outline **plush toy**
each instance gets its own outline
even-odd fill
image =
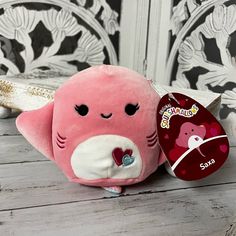
[[[16,123],[19,130],[32,145],[47,157],[55,162],[64,173],[71,181],[80,183],[85,185],[100,186],[114,192],[121,193],[121,186],[126,185],[134,184],[144,180],[157,169],[157,167],[165,161],[165,157],[161,153],[158,141],[157,132],[156,113],[160,97],[152,87],[151,82],[135,72],[122,67],[106,65],[101,66],[92,67],[76,74],[62,85],[55,93],[54,101],[43,107],[37,110],[25,112],[18,116]]]

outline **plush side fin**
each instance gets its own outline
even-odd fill
[[[45,156],[52,160],[54,160],[53,154],[52,141],[52,125],[53,113],[54,103],[52,102],[41,108],[36,110],[24,112],[19,115],[16,120],[16,125],[19,131],[28,141],[30,143]]]
[[[165,155],[163,151],[161,149],[160,151],[158,165],[159,166],[166,162],[167,160]]]

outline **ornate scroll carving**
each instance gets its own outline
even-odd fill
[[[207,4],[209,13],[204,16],[199,13],[202,8],[199,6],[193,11],[198,11],[198,16],[193,12],[193,15],[188,18],[182,16],[177,22],[179,22],[173,30],[173,34],[177,34],[172,50],[176,50],[176,54],[171,53],[169,60],[169,65],[171,59],[177,66],[176,74],[169,75],[169,77],[173,86],[187,88],[193,88],[201,90],[213,90],[211,91],[222,93],[222,107],[220,113],[221,118],[229,130],[230,133],[236,137],[236,65],[235,55],[236,41],[235,35],[236,31],[236,1],[225,1],[207,1],[201,4]],[[180,1],[177,7],[181,4],[185,7],[185,11],[188,6],[186,1]],[[188,27],[185,26],[181,28],[182,21],[180,19],[187,20]],[[201,23],[196,27],[197,19],[201,19]],[[173,60],[177,55],[177,61]],[[174,11],[175,17],[178,14]]]
[[[172,33],[173,35],[177,35],[183,26],[185,21],[189,19],[189,18],[197,8],[203,5],[209,0],[202,0],[198,1],[199,3],[195,0],[181,0],[177,5],[173,7],[173,13],[171,19],[171,27]]]
[[[117,64],[117,55],[109,35],[113,35],[119,31],[118,13],[110,7],[105,0],[90,1],[86,0],[52,0],[48,1],[44,0],[37,0],[31,1],[27,0],[19,1],[10,1],[4,0],[0,5],[2,12],[0,16],[0,74],[14,75],[20,73],[37,73],[41,70],[50,70],[65,75],[70,75],[81,69],[94,65],[106,63]],[[37,37],[44,33],[48,40],[40,38],[42,46],[36,43]]]

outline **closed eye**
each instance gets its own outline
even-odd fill
[[[88,106],[84,104],[80,104],[82,105],[75,105],[75,107],[74,108],[77,113],[81,116],[86,116],[88,114],[89,110]]]
[[[136,113],[137,109],[138,111],[140,107],[138,103],[136,104],[132,104],[130,103],[126,105],[125,108],[125,113],[130,116],[132,116]]]

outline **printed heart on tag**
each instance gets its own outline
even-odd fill
[[[164,139],[169,139],[169,135],[167,133],[164,137]]]
[[[228,149],[227,145],[220,145],[220,148],[221,152],[225,153],[229,150]]]
[[[217,135],[217,129],[213,128],[212,129],[211,127],[210,132],[213,136]]]
[[[120,148],[115,148],[112,153],[112,156],[116,164],[119,166],[123,164],[123,159],[126,155],[127,156],[131,157],[132,155],[132,151],[131,149],[127,149],[124,151]]]
[[[169,162],[172,169],[177,177],[184,180],[195,180],[203,178],[211,174],[220,168],[228,157],[229,149],[229,143],[225,132],[220,124],[212,114],[196,101],[189,97],[178,93],[172,93],[164,96],[159,103],[157,117],[159,143]],[[167,135],[169,138],[167,143],[166,139]]]
[[[186,102],[185,100],[180,100],[179,103],[181,106],[185,106]]]

